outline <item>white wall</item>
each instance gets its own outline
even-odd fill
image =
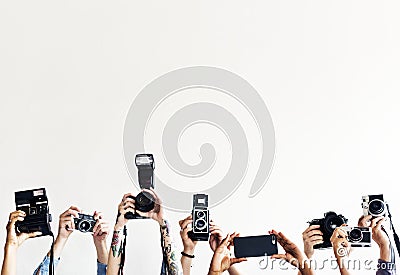
[[[141,89],[155,78],[171,70],[187,66],[202,65],[221,67],[241,75],[257,89],[266,102],[274,121],[277,143],[275,164],[266,187],[253,200],[247,197],[252,175],[248,175],[244,183],[232,197],[212,210],[213,218],[228,231],[238,230],[244,235],[265,233],[267,229],[275,228],[284,232],[301,246],[301,234],[310,219],[321,217],[326,210],[335,210],[344,214],[355,224],[360,213],[360,195],[382,192],[390,203],[396,225],[400,228],[400,205],[395,187],[399,181],[398,162],[400,153],[399,106],[400,70],[399,3],[368,1],[261,1],[202,1],[198,3],[183,1],[120,1],[116,2],[96,1],[1,1],[0,8],[0,178],[1,185],[0,221],[5,227],[9,212],[14,210],[14,191],[43,186],[47,188],[54,219],[73,203],[88,211],[101,210],[109,220],[114,220],[117,206],[123,193],[134,189],[125,168],[122,150],[122,139],[124,120],[130,104]],[[149,221],[129,223],[126,274],[158,274],[161,258],[157,225]],[[58,274],[95,274],[95,251],[89,236],[75,233],[65,249]],[[19,251],[19,274],[30,274],[47,251],[50,241],[47,237],[27,241]],[[206,244],[198,244],[193,274],[206,274],[211,254]],[[259,270],[255,259],[241,265],[241,269],[250,274],[286,274],[291,272]],[[378,249],[374,248],[354,251],[354,257],[378,258]],[[175,224],[184,214],[167,212],[171,223]],[[318,257],[332,257],[329,252],[321,252]],[[337,274],[337,271],[324,270],[322,274]],[[174,234],[180,246],[177,225]],[[5,243],[4,229],[0,241]],[[358,274],[375,274],[364,270]]]

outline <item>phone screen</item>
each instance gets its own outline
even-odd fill
[[[275,235],[259,235],[261,236],[256,236],[238,237],[234,238],[233,243],[234,241],[234,252],[236,258],[246,257],[250,257],[269,256],[278,253],[277,243]]]

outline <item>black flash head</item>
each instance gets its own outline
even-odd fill
[[[153,182],[155,164],[154,159],[152,154],[137,154],[135,158],[135,163],[138,169],[138,176],[139,184],[141,189],[147,189],[154,188],[154,180]]]

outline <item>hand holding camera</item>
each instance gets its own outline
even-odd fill
[[[346,223],[347,223],[347,219],[342,215],[339,215],[332,211],[331,211],[324,213],[324,218],[320,219],[313,219],[310,223],[309,221],[310,226],[317,225],[319,225],[319,228],[322,233],[323,241],[322,243],[317,243],[313,245],[313,249],[327,248],[332,246],[331,243],[330,239],[335,229]]]
[[[9,217],[9,221],[7,225],[7,231],[6,246],[12,246],[18,248],[26,239],[36,237],[42,235],[42,232],[38,231],[37,232],[23,233],[24,232],[17,233],[15,225],[17,221],[22,222],[26,216],[25,212],[21,211],[22,210],[18,210],[11,213],[10,213]]]
[[[302,234],[304,246],[304,252],[308,258],[312,257],[314,253],[314,246],[321,245],[322,245],[324,241],[323,237],[323,233],[320,229],[321,225],[317,224],[313,225],[310,225]]]
[[[179,221],[179,225],[181,229],[180,231],[180,235],[182,240],[183,246],[184,247],[183,252],[187,254],[192,255],[194,254],[194,250],[197,243],[197,241],[193,241],[189,236],[188,234],[191,229],[192,229],[191,225],[193,221],[191,215],[190,215],[184,219]]]
[[[343,225],[341,226],[336,228],[332,234],[331,238],[330,239],[332,246],[334,250],[335,258],[340,259],[349,255],[351,250],[351,245],[349,242],[348,238],[348,234],[345,229],[348,225]]]
[[[67,239],[72,233],[75,229],[75,225],[74,218],[79,218],[79,214],[82,210],[76,206],[71,206],[71,207],[61,214],[59,218],[59,227],[58,236],[57,238]]]

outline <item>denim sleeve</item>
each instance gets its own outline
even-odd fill
[[[48,275],[49,273],[50,262],[50,258],[49,256],[45,256],[45,257],[38,267],[36,269],[33,274],[34,275]],[[56,259],[54,259],[54,267],[56,268],[59,262],[60,262],[60,258]]]
[[[97,275],[106,275],[107,264],[99,263],[101,262],[97,261]]]
[[[378,263],[376,275],[394,275],[396,274],[396,270],[395,265],[393,262],[387,262],[380,259],[379,258]]]

